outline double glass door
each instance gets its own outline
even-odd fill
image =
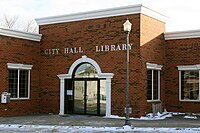
[[[99,89],[98,84],[98,80],[75,80],[74,83],[74,113],[81,114],[90,114],[95,115],[99,114],[98,108],[99,102],[98,98],[99,93],[98,91]]]
[[[84,64],[80,64],[74,71],[72,79],[66,79],[65,82],[66,97],[65,98],[65,112],[68,113],[80,114],[95,115],[105,115],[106,109],[106,81],[107,80],[98,78],[97,72],[94,66],[88,63],[82,63]]]

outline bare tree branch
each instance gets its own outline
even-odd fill
[[[13,17],[6,15],[4,15],[1,20],[0,26],[11,29],[19,30],[27,32],[32,32],[37,33],[38,31],[38,27],[36,23],[33,19],[24,19],[26,18],[21,19],[22,21],[19,20],[19,16],[11,16]]]
[[[27,24],[24,24],[23,31],[30,32],[37,32],[37,25],[34,20],[29,20],[25,23]]]
[[[3,18],[4,22],[4,26],[7,28],[11,28],[9,29],[15,28],[13,27],[17,24],[18,16],[10,17],[6,15],[4,15]]]

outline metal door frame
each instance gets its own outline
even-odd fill
[[[100,115],[100,79],[96,78],[86,78],[84,79],[80,78],[77,78],[73,79],[73,115],[74,114],[79,114],[75,112],[74,111],[75,107],[74,106],[74,100],[75,92],[74,87],[75,89],[75,84],[74,82],[77,81],[84,81],[84,111],[83,115]],[[97,81],[97,114],[93,114],[87,113],[87,97],[86,99],[87,95],[87,82],[90,81]]]

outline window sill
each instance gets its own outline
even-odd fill
[[[10,98],[10,100],[29,100],[31,98]]]
[[[200,100],[178,100],[181,102],[200,102]]]
[[[156,102],[161,102],[161,100],[147,100],[147,102],[151,103]]]

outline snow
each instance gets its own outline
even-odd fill
[[[187,115],[185,116],[184,117],[184,118],[193,119],[197,119],[197,116]]]
[[[186,113],[174,112],[171,114],[176,115],[185,115]]]
[[[169,112],[167,112],[159,113],[159,112],[155,115],[152,114],[154,113],[150,113],[145,116],[143,116],[139,118],[135,118],[131,117],[130,120],[160,120],[165,119],[169,117],[173,117],[173,115],[186,115],[182,117],[184,118],[187,119],[195,119],[199,118],[196,116],[200,116],[199,114],[193,114],[195,113],[187,115],[186,113]],[[121,119],[125,119],[125,117],[121,117],[116,115],[112,115],[109,117],[104,117],[107,118]]]
[[[154,117],[153,113],[150,113],[145,116],[143,116],[139,118],[134,118],[132,117],[129,119],[134,120],[159,120],[164,119],[168,117],[172,117],[172,113],[166,112],[160,113],[158,112]],[[125,119],[125,117],[121,117],[116,115],[112,115],[108,118],[120,119]],[[105,117],[107,118],[109,117]]]
[[[147,114],[145,117],[141,117],[140,120],[159,120],[164,119],[168,117],[172,117],[172,113],[165,112],[161,113],[158,112],[155,116],[151,113]]]
[[[200,132],[200,128],[136,128],[128,126],[118,127],[99,127],[81,126],[58,126],[40,125],[22,125],[18,124],[8,125],[1,124],[0,127],[0,132],[9,132],[7,131],[14,132],[34,132],[38,133],[47,132],[52,132],[72,133],[77,133],[81,132],[86,133],[105,132],[135,132],[150,133],[154,132],[159,133],[198,133]]]

